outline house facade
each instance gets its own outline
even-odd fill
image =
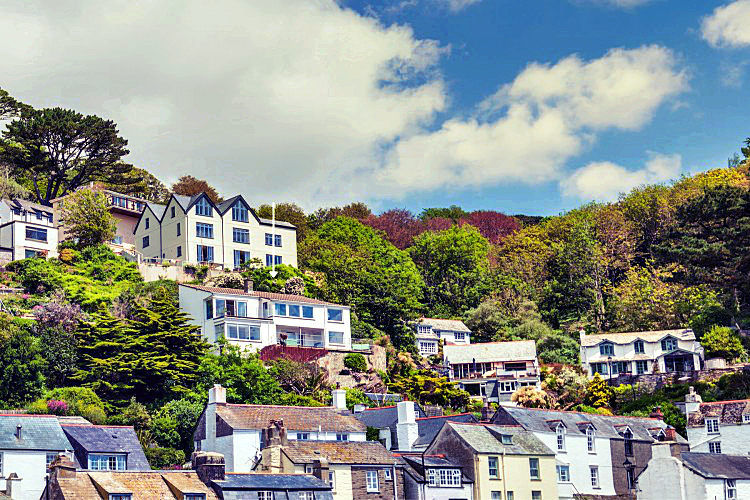
[[[632,495],[635,487],[635,478],[646,466],[651,457],[652,443],[670,439],[677,442],[679,446],[687,448],[687,442],[664,422],[660,413],[654,412],[652,418],[621,417],[562,411],[501,406],[492,418],[492,422],[503,425],[518,425],[528,431],[556,453],[559,499],[573,500],[576,494],[605,496],[612,495]]]
[[[206,193],[190,196],[172,195],[166,205],[148,203],[134,229],[136,249],[145,259],[161,262],[220,265],[234,270],[253,259],[259,259],[262,264],[268,266],[283,264],[297,267],[297,252],[296,229],[292,224],[259,218],[242,196],[236,196],[217,204],[211,201]]]
[[[466,345],[470,344],[470,340],[471,330],[461,321],[430,318],[423,317],[415,323],[417,347],[421,356],[425,357],[438,354],[438,348],[441,340],[446,344]]]
[[[686,403],[687,421],[687,435],[690,446],[690,452],[737,455],[750,455],[750,400],[729,401]]]
[[[462,471],[473,484],[473,498],[492,500],[541,500],[558,498],[558,487],[556,477],[555,453],[531,433],[517,426],[502,426],[486,424],[471,424],[448,422],[440,431],[426,451],[426,455],[440,455],[460,467]]]
[[[580,331],[580,356],[582,366],[591,379],[596,372],[606,379],[613,378],[622,375],[635,375],[701,370],[704,354],[703,349],[691,329],[678,329],[674,330],[586,335],[584,331]]]
[[[129,426],[116,426],[85,424],[73,424],[62,422],[61,426],[64,433],[69,442],[79,469],[85,469],[99,471],[116,470],[151,470],[150,466],[133,427]]]
[[[51,208],[24,200],[6,200],[0,201],[0,253],[4,260],[13,261],[37,256],[58,257],[58,231],[54,224],[55,217]]]
[[[317,347],[332,350],[351,350],[350,307],[321,301],[303,296],[255,291],[248,281],[244,290],[179,284],[179,301],[181,310],[190,315],[194,324],[200,326],[202,336],[209,342],[214,343],[222,336],[231,343],[253,352],[269,345],[281,344],[298,347]]]
[[[334,402],[338,407],[290,407],[284,406],[228,404],[226,400],[226,389],[218,385],[209,390],[208,403],[199,420],[194,433],[195,450],[219,453],[225,457],[226,470],[230,472],[251,472],[261,459],[261,451],[264,446],[262,436],[270,421],[283,421],[289,440],[320,441],[366,441],[366,426],[354,417],[346,408],[344,390],[334,390]]]
[[[668,443],[659,443],[654,445],[652,457],[646,468],[637,478],[637,500],[734,500],[750,498],[750,457],[746,456],[719,455],[707,453],[683,452]]]
[[[473,481],[465,475],[461,466],[447,459],[444,455],[408,454],[399,455],[404,463],[405,477],[405,495],[408,500],[473,500]]]
[[[48,415],[0,414],[0,477],[7,480],[15,475],[16,480],[9,480],[13,494],[10,498],[27,499],[35,499],[40,497],[45,487],[45,480],[49,464],[61,453],[70,453],[71,447],[56,417]]]
[[[525,341],[480,343],[468,345],[445,345],[443,349],[444,365],[448,371],[449,378],[474,397],[482,398],[491,402],[509,401],[513,392],[523,386],[538,386],[540,381],[535,341]]]

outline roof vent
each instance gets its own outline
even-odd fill
[[[22,424],[18,423],[16,429],[16,438],[19,440],[23,439],[22,438]]]

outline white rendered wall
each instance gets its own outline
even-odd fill
[[[722,454],[738,455],[748,455],[750,452],[750,423],[743,424],[720,424],[720,434],[708,434],[705,425],[698,427],[687,427],[687,435],[691,452],[709,453],[709,442],[720,442],[720,445]]]
[[[13,499],[39,499],[46,485],[45,477],[47,473],[46,468],[46,451],[7,450],[0,450],[3,455],[2,477],[6,478],[14,472],[23,480],[14,482],[13,487]],[[0,487],[5,488],[5,478],[0,481]],[[54,452],[58,453],[66,450],[49,450],[50,453]]]

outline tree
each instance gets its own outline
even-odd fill
[[[450,207],[444,208],[424,208],[418,217],[422,220],[426,220],[436,218],[442,218],[450,220],[454,223],[456,223],[461,219],[467,216],[469,214],[460,207],[456,205],[451,205]]]
[[[714,326],[706,333],[702,337],[700,341],[706,352],[707,357],[719,357],[724,358],[727,362],[731,362],[745,355],[745,351],[742,343],[739,334],[730,328],[719,326]]]
[[[586,376],[577,369],[575,369],[570,366],[565,366],[556,370],[549,370],[545,368],[543,372],[542,389],[549,395],[550,407],[564,410],[568,410],[581,404],[586,399],[586,391],[588,383]]]
[[[0,367],[0,401],[11,407],[17,407],[40,396],[44,389],[44,360],[41,355],[39,343],[28,331],[22,328],[6,315],[0,318]]]
[[[201,400],[192,395],[181,399],[170,401],[156,411],[152,427],[152,433],[156,441],[162,446],[176,448],[181,450],[189,457],[193,450],[193,432],[202,413],[205,405]],[[168,444],[160,439],[158,433],[165,427],[172,430],[176,433],[177,439],[172,441]]]
[[[32,332],[38,338],[42,357],[46,360],[45,373],[46,385],[51,388],[60,387],[65,384],[69,376],[73,374],[76,368],[77,355],[74,331],[83,316],[81,309],[78,305],[65,303],[64,294],[58,293],[49,302],[33,307],[32,312],[36,320],[32,327]]]
[[[32,110],[31,106],[25,104],[13,98],[8,92],[1,88],[0,89],[0,120],[5,120],[19,116],[24,111]]]
[[[372,215],[372,211],[365,203],[359,202],[354,202],[342,207],[320,208],[308,216],[309,225],[311,229],[316,230],[325,224],[332,221],[338,217],[347,217],[361,221]]]
[[[179,178],[177,182],[173,184],[171,189],[174,194],[188,196],[194,196],[204,192],[212,202],[217,203],[221,202],[222,199],[214,187],[210,186],[207,181],[199,179],[189,175],[184,175]]]
[[[294,203],[279,203],[275,205],[275,216],[277,221],[282,221],[287,222],[296,226],[297,242],[301,241],[309,234],[310,228],[308,222],[308,218],[303,209]],[[274,212],[271,205],[263,204],[256,210],[258,217],[264,218],[270,220]]]
[[[49,413],[50,402],[64,402],[65,411],[61,414],[67,415],[80,416],[95,424],[104,424],[106,421],[106,415],[104,403],[91,389],[79,387],[62,387],[51,390],[45,393],[43,397],[30,405],[28,409],[30,413]]]
[[[120,137],[114,122],[91,115],[85,116],[72,110],[57,108],[48,108],[39,110],[25,110],[19,118],[9,123],[0,140],[0,160],[11,165],[15,177],[28,179],[32,185],[36,200],[43,205],[50,205],[52,199],[63,196],[79,187],[92,181],[102,180],[112,183],[121,183],[125,181],[124,175],[132,169],[131,165],[123,163],[120,159],[129,153],[126,140]]]
[[[415,237],[424,231],[424,226],[423,222],[415,217],[412,213],[405,209],[393,209],[384,212],[376,216],[371,214],[368,218],[360,219],[362,223],[367,225],[378,231],[382,231],[385,235],[388,241],[398,248],[403,250],[410,246]]]
[[[107,188],[120,193],[139,197],[148,201],[159,203],[164,203],[168,200],[170,193],[169,189],[155,176],[148,171],[144,169],[134,167],[130,172],[124,174],[125,182],[120,184],[110,183],[105,184]]]
[[[489,244],[476,228],[469,226],[455,226],[445,231],[421,233],[414,241],[409,253],[420,272],[426,285],[425,303],[431,315],[440,316],[449,316],[462,315],[469,309],[477,306],[483,294],[483,279],[489,268],[488,252]]]
[[[543,408],[547,409],[552,408],[552,404],[547,393],[532,386],[527,386],[517,389],[511,396],[511,401],[524,408]]]
[[[462,411],[470,403],[470,395],[464,390],[457,388],[456,383],[448,381],[447,377],[441,377],[435,372],[428,370],[422,370],[398,378],[389,384],[389,389],[404,396],[409,400],[416,401],[422,404],[430,404]]]
[[[73,193],[62,203],[60,221],[64,225],[68,237],[76,240],[80,246],[84,247],[103,244],[112,241],[115,235],[117,227],[117,221],[109,210],[109,204],[106,197],[103,193],[86,189],[82,189]]]
[[[613,394],[612,390],[606,382],[601,377],[598,372],[594,376],[589,382],[586,391],[586,403],[595,408],[610,407]]]
[[[495,211],[474,211],[461,218],[459,222],[465,223],[477,228],[482,235],[492,244],[497,244],[509,235],[520,229],[521,226],[517,219]]]

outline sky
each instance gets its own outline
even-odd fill
[[[419,212],[422,208],[457,204],[468,210],[496,210],[511,214],[553,215],[591,201],[610,201],[639,184],[667,182],[700,171],[724,166],[750,132],[747,112],[750,88],[750,1],[616,0],[251,0],[179,1],[6,0],[0,4],[0,86],[33,107],[61,106],[113,120],[129,143],[128,162],[151,171],[169,185],[184,173],[208,180],[226,197],[241,193],[253,204],[293,201],[309,210],[363,200],[377,211],[397,207]]]

